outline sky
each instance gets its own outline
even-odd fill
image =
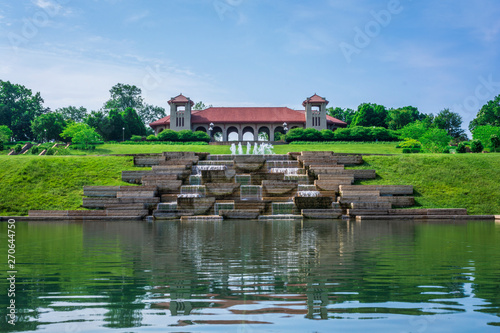
[[[349,0],[301,0],[15,0],[0,0],[0,79],[23,85],[35,92],[40,92],[46,107],[83,106],[90,110],[99,110],[110,96],[109,91],[117,82],[139,86],[146,103],[168,108],[167,100],[181,93],[195,101],[216,106],[285,106],[301,110],[302,101],[316,93],[330,101],[328,106],[356,109],[359,104],[369,102],[395,108],[410,105],[417,107],[420,112],[437,114],[445,108],[460,114],[464,119],[463,129],[475,117],[480,107],[500,93],[500,2],[496,0]]]

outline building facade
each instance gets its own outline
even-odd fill
[[[294,110],[287,107],[212,107],[202,110],[191,110],[194,104],[191,99],[181,94],[168,100],[170,107],[170,115],[154,122],[149,125],[157,134],[166,129],[171,129],[177,131],[183,130],[202,131],[209,133],[212,137],[217,136],[224,141],[256,141],[259,133],[266,133],[270,141],[275,141],[276,132],[285,133],[288,129],[301,128],[314,128],[319,130],[328,129],[345,128],[348,124],[326,114],[326,107],[329,102],[316,94],[308,98],[303,102],[304,110]]]

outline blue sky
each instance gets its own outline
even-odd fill
[[[500,93],[500,2],[496,0],[413,0],[351,0],[282,1],[276,0],[170,0],[161,1],[103,0],[0,0],[0,79],[22,84],[34,91],[40,91],[47,107],[54,108],[71,105],[83,106],[91,110],[99,109],[109,97],[109,89],[118,82],[140,86],[147,103],[166,107],[169,98],[182,92],[193,99],[217,106],[286,106],[299,109],[304,99],[316,93],[327,98],[332,106],[356,108],[362,102],[380,103],[388,107],[415,106],[422,112],[435,114],[446,107],[464,117],[464,129],[475,116],[480,106]]]

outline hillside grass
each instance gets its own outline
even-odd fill
[[[360,184],[369,185],[374,184],[413,185],[417,208],[467,208],[469,213],[475,215],[486,214],[500,215],[500,154],[418,154],[393,156],[363,156],[365,164],[355,168],[372,169],[377,170],[377,179],[356,182]]]
[[[107,157],[73,156],[67,157],[45,156],[0,156],[0,215],[6,216],[13,215],[26,215],[30,209],[43,210],[49,210],[82,209],[83,185],[131,185],[121,181],[121,171],[133,169],[133,157]]]
[[[106,144],[97,145],[95,151],[88,151],[68,149],[63,151],[71,155],[109,155],[161,153],[169,151],[181,151],[208,152],[212,154],[231,154],[230,145],[184,145],[152,144],[144,145],[136,144]],[[280,145],[274,145],[274,152],[277,154],[285,154],[290,151],[332,151],[340,153],[384,154],[402,154],[402,149],[395,148],[398,142],[335,142],[333,143],[290,144]],[[8,151],[4,149],[0,155],[7,155]],[[246,145],[243,145],[243,151],[246,152]]]
[[[377,179],[357,182],[361,184],[377,184],[414,185],[417,208],[467,208],[470,214],[500,214],[500,154],[416,154],[410,155],[402,154],[391,156],[364,156],[365,164],[354,168],[377,169]],[[121,171],[134,169],[132,157],[112,156],[70,156],[66,157],[50,156],[0,156],[0,216],[27,215],[29,209],[63,210],[68,209],[82,209],[83,185],[131,185],[121,181]],[[314,147],[307,145],[308,150],[324,150],[322,146]],[[296,148],[290,145],[282,147]],[[185,152],[189,146],[184,146]]]

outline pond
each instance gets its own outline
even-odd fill
[[[0,331],[93,332],[328,332],[336,331],[368,332],[499,332],[500,321],[500,225],[493,222],[429,223],[401,221],[397,222],[309,221],[287,221],[159,222],[16,222],[16,282],[15,301],[18,321],[15,326],[8,324],[4,314],[10,300],[7,293],[7,223],[0,223],[1,262],[0,301],[1,310]]]

